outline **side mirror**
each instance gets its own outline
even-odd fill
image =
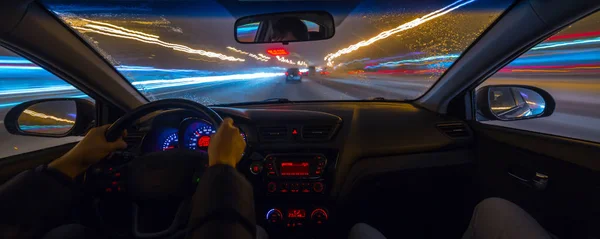
[[[295,42],[312,41],[328,39],[334,36],[335,30],[335,26],[333,16],[327,12],[321,11],[307,11],[303,12],[292,12],[265,14],[242,17],[235,22],[235,38],[238,43],[281,43],[286,44],[290,42]]]
[[[554,112],[555,106],[555,102],[552,96],[547,92],[536,87],[517,85],[492,85],[485,86],[477,90],[476,95],[477,113],[489,120],[500,120],[505,121],[518,120],[550,116]]]
[[[95,107],[93,103],[87,100],[79,99],[62,98],[60,99],[49,99],[35,100],[22,103],[12,108],[6,115],[4,119],[4,124],[8,132],[15,135],[50,137],[83,136],[94,121],[95,117]]]

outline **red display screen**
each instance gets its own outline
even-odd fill
[[[208,147],[210,143],[210,138],[211,140],[210,136],[201,136],[198,140],[197,144],[198,144],[199,147]]]
[[[288,218],[305,218],[306,216],[306,211],[303,209],[288,209]]]
[[[283,176],[309,176],[309,163],[307,162],[282,162],[281,165],[280,169],[282,177]]]

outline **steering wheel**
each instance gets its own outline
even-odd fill
[[[133,235],[139,238],[154,238],[169,235],[175,233],[189,215],[190,209],[188,199],[194,194],[197,182],[207,166],[209,157],[206,153],[188,150],[171,150],[151,153],[140,156],[136,156],[125,151],[114,154],[129,160],[104,160],[88,169],[87,173],[91,173],[89,179],[94,180],[107,181],[103,176],[108,176],[109,182],[114,185],[117,181],[119,192],[123,188],[125,192],[131,199],[133,203]],[[201,104],[192,101],[181,99],[166,99],[148,103],[137,108],[119,118],[105,133],[107,141],[112,142],[116,140],[121,136],[123,131],[140,118],[157,110],[174,109],[186,109],[200,117],[207,118],[217,129],[223,120],[215,111]],[[179,202],[179,206],[173,221],[167,229],[158,232],[154,231],[149,232],[141,228],[142,221],[147,220],[147,216],[143,216],[157,207],[164,206],[163,202]],[[127,161],[122,165],[104,165],[112,162]],[[152,204],[160,201],[160,204]]]

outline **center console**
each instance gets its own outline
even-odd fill
[[[329,193],[337,156],[337,152],[324,150],[320,152],[300,153],[278,153],[270,152],[260,160],[253,160],[249,166],[250,178],[254,186],[257,216],[257,223],[263,225],[271,236],[277,235],[306,234],[316,233],[325,229],[332,218],[333,213],[330,208]]]

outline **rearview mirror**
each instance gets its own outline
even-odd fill
[[[555,102],[552,96],[544,90],[534,87],[529,86],[511,85],[502,85],[500,86],[486,86],[477,90],[476,99],[478,113],[489,119],[493,119],[507,121],[543,117],[551,115],[555,108]]]
[[[22,103],[12,108],[6,115],[4,121],[4,125],[9,133],[17,135],[52,137],[81,136],[85,134],[95,117],[95,108],[93,103],[87,100],[81,99],[45,99],[43,100],[36,100]]]
[[[235,22],[235,38],[238,43],[281,43],[285,44],[292,42],[314,41],[328,39],[334,36],[335,31],[333,15],[323,11],[308,11],[306,12],[296,12],[278,13],[257,15],[242,17]]]

